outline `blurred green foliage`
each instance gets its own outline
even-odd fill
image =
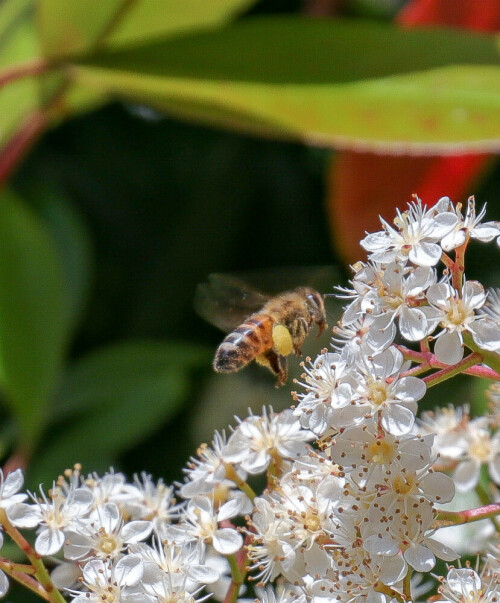
[[[26,67],[27,77],[11,79],[0,91],[1,167],[13,154],[9,143],[16,132],[36,138],[49,122],[55,127],[45,134],[23,162],[0,200],[0,377],[3,403],[0,447],[5,457],[21,448],[24,454],[34,453],[29,472],[29,484],[48,483],[69,464],[84,461],[84,473],[113,466],[131,473],[145,470],[168,480],[181,478],[180,468],[199,442],[252,406],[290,404],[289,388],[274,390],[272,377],[257,366],[230,377],[212,375],[210,362],[221,335],[195,315],[191,306],[195,287],[209,273],[284,266],[335,263],[323,208],[325,166],[331,152],[306,147],[302,141],[388,147],[402,143],[405,150],[427,144],[437,151],[457,142],[486,148],[500,137],[500,71],[495,36],[432,30],[403,33],[389,23],[390,14],[377,12],[374,20],[358,1],[356,17],[346,21],[305,19],[300,2],[220,0],[205,3],[192,0],[155,2],[16,0],[0,5],[0,67]],[[498,172],[492,172],[477,191],[479,203],[490,202],[489,217],[499,218]],[[475,256],[474,278],[486,277],[486,285],[498,282],[498,266],[492,267],[486,247]],[[309,341],[311,354],[327,344]],[[266,140],[240,132],[266,133]],[[205,125],[176,121],[179,116]],[[213,129],[214,124],[229,126],[229,131]],[[431,133],[423,125],[440,123]],[[297,375],[299,361],[291,360]]]

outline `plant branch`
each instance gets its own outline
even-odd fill
[[[500,514],[500,503],[495,503],[476,508],[457,512],[452,511],[440,510],[437,515],[436,520],[436,527],[440,528],[470,523],[484,519],[495,517]]]
[[[429,388],[430,387],[436,385],[459,374],[464,372],[469,368],[482,362],[482,355],[477,353],[472,353],[457,364],[445,368],[433,374],[423,378],[423,380]]]
[[[248,565],[248,559],[246,551],[246,548],[250,541],[250,536],[247,535],[243,546],[240,551],[232,555],[228,555],[227,558],[230,565],[232,580],[223,602],[224,603],[236,603],[241,587],[245,580],[248,570],[247,563]]]
[[[42,57],[37,57],[32,60],[10,66],[4,69],[0,70],[0,89],[9,83],[28,77],[43,74],[56,66],[56,64]]]

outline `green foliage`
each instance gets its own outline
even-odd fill
[[[210,362],[210,353],[204,347],[187,345],[180,342],[131,341],[112,345],[92,353],[78,361],[65,375],[51,411],[50,424],[59,434],[34,462],[30,476],[35,483],[50,481],[54,475],[54,467],[64,468],[78,462],[83,463],[85,467],[101,472],[107,470],[117,456],[152,434],[158,427],[172,416],[193,389],[190,379],[193,369],[202,367]]]
[[[262,134],[332,146],[383,148],[415,147],[443,151],[460,144],[460,150],[488,149],[500,135],[500,67],[498,42],[495,36],[433,28],[407,30],[374,21],[330,19],[316,20],[297,16],[244,19],[231,24],[229,19],[253,4],[250,0],[219,0],[208,3],[194,0],[154,2],[123,0],[80,2],[45,0],[29,3],[25,0],[15,22],[11,19],[12,7],[4,8],[3,23],[9,34],[4,54],[12,68],[18,63],[20,76],[11,82],[0,99],[6,127],[0,129],[4,137],[36,106],[44,117],[55,124],[74,112],[85,110],[115,96],[148,104],[176,116]],[[25,61],[38,57],[34,64]]]
[[[87,0],[83,3],[64,0],[42,0],[37,3],[39,32],[43,56],[53,58],[75,54],[84,54],[93,50],[96,45],[110,47],[137,44],[142,41],[157,37],[165,37],[195,29],[222,24],[235,14],[253,3],[253,0],[212,0],[208,3],[197,0],[183,0],[182,4],[175,0],[162,0],[156,3],[145,0]]]
[[[5,192],[0,199],[0,310],[0,381],[6,403],[18,420],[25,449],[31,450],[37,441],[44,426],[44,418],[58,379],[68,335],[70,311],[64,287],[62,263],[56,246],[43,224],[17,196],[10,192]]]
[[[37,57],[39,52],[35,29],[33,21],[33,9],[31,0],[20,0],[16,2],[3,2],[0,6],[0,73],[7,71],[18,64],[22,64]],[[0,87],[0,141],[6,141],[19,125],[25,117],[38,108],[39,104],[39,83],[37,77],[23,77],[10,82],[8,86]]]

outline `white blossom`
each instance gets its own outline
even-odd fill
[[[485,319],[475,312],[483,306],[486,300],[486,294],[481,284],[475,281],[466,281],[463,285],[461,292],[457,292],[449,283],[439,283],[430,286],[427,292],[427,298],[432,307],[438,312],[436,316],[443,330],[436,335],[437,339],[434,346],[434,352],[438,360],[446,364],[455,364],[461,360],[464,354],[463,343],[463,332],[467,331],[477,336],[477,321],[481,322]]]
[[[220,553],[225,555],[234,553],[240,549],[243,543],[243,539],[236,529],[231,527],[219,527],[219,523],[227,520],[238,514],[241,509],[241,504],[236,500],[229,501],[225,503],[217,510],[215,510],[213,501],[207,496],[198,496],[191,499],[187,505],[184,517],[187,527],[187,533],[193,538],[203,542],[212,544],[215,550]]]
[[[86,592],[70,591],[75,596],[72,603],[102,603],[107,600],[116,603],[137,603],[141,601],[148,602],[147,598],[133,589],[141,580],[143,573],[143,563],[140,557],[136,555],[129,555],[117,561],[115,565],[105,561],[96,559],[90,561],[84,566],[82,584]]]
[[[483,207],[480,212],[476,215],[475,201],[474,197],[470,197],[468,201],[466,216],[462,215],[459,204],[458,203],[455,210],[458,220],[453,230],[442,238],[441,243],[443,249],[448,252],[466,243],[469,238],[477,239],[481,242],[490,242],[495,238],[500,236],[500,222],[492,222],[480,223],[486,212],[486,206]]]
[[[9,518],[15,526],[22,528],[32,528],[38,525],[35,547],[36,552],[41,555],[53,555],[61,549],[65,540],[64,531],[80,517],[91,509],[93,502],[93,493],[86,487],[76,487],[73,482],[67,492],[60,486],[54,485],[48,497],[41,488],[41,499],[32,505],[21,503],[16,504],[9,509]]]
[[[442,250],[439,243],[441,239],[455,228],[458,220],[454,212],[449,211],[450,203],[448,198],[442,198],[437,204],[429,209],[418,200],[409,204],[409,209],[404,213],[399,212],[394,222],[395,229],[384,220],[380,219],[385,230],[367,235],[360,243],[370,254],[370,260],[381,263],[388,263],[397,260],[404,262],[408,259],[416,266],[435,266],[441,258]]]
[[[237,463],[248,473],[255,474],[264,471],[268,466],[272,458],[292,458],[302,455],[306,451],[305,443],[314,439],[314,434],[302,428],[300,422],[289,409],[279,413],[268,412],[264,407],[262,416],[253,415],[240,422],[232,434],[224,450],[224,457],[228,462]]]
[[[94,558],[111,559],[119,557],[127,545],[144,540],[149,536],[153,528],[152,522],[144,520],[136,520],[125,522],[116,504],[108,503],[93,511],[90,517],[72,523],[70,527],[65,530],[64,554],[66,559],[79,560],[88,557],[91,553]]]

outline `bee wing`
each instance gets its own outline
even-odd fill
[[[314,266],[285,266],[266,268],[253,271],[248,271],[242,274],[242,280],[258,290],[263,290],[273,295],[302,286],[308,286],[322,293],[330,293],[336,283],[341,282],[341,276],[340,271],[337,267],[330,265],[318,265]]]
[[[230,275],[222,274],[211,274],[208,278],[208,282],[199,284],[195,292],[194,305],[196,311],[199,315],[210,323],[228,333],[244,321],[247,317],[261,308],[268,301],[269,297],[247,285],[244,281]]]

